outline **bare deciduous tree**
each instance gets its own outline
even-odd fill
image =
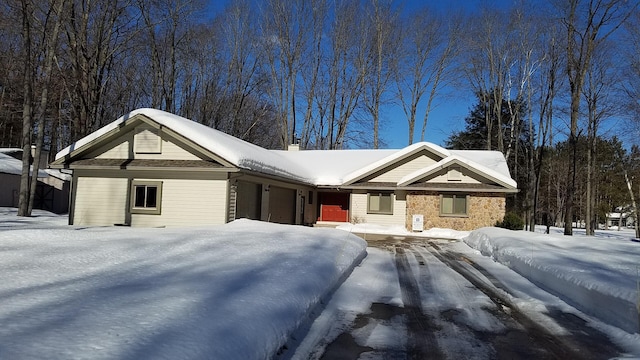
[[[630,3],[624,0],[569,0],[569,1],[556,1],[556,7],[562,17],[562,22],[567,32],[567,61],[566,72],[569,85],[571,99],[570,106],[570,130],[569,141],[573,149],[573,164],[569,172],[569,187],[566,194],[564,235],[572,235],[573,214],[576,170],[576,156],[581,94],[586,75],[594,55],[601,43],[617,30],[639,5],[635,3]]]
[[[460,38],[460,31],[463,17],[452,15],[447,21],[427,6],[412,15],[409,20],[403,28],[403,41],[398,54],[399,60],[394,69],[394,81],[397,88],[396,94],[408,123],[408,144],[413,144],[418,112],[418,106],[423,100],[425,93],[428,91],[420,135],[420,141],[424,141],[427,123],[434,101],[442,86],[451,75],[450,65],[455,57],[458,47],[456,46]]]
[[[368,40],[369,62],[370,69],[368,69],[365,84],[366,95],[363,99],[367,110],[372,122],[373,137],[372,142],[374,150],[379,147],[379,132],[381,116],[381,108],[387,97],[389,82],[392,76],[392,70],[397,57],[395,51],[393,51],[400,39],[399,32],[399,27],[397,22],[399,14],[392,6],[392,2],[388,0],[371,0],[366,7],[368,23],[373,27]]]
[[[262,33],[265,56],[270,70],[271,80],[271,99],[277,110],[278,124],[281,130],[281,141],[283,149],[295,138],[296,126],[296,95],[298,76],[304,61],[303,55],[306,50],[308,37],[306,34],[312,26],[312,2],[300,0],[291,1],[281,0],[267,0],[263,9]]]

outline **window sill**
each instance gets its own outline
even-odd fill
[[[438,216],[442,217],[455,218],[467,218],[470,216],[467,214],[441,214]]]
[[[150,209],[136,208],[132,208],[131,210],[131,214],[136,214],[155,215],[160,215],[161,213],[160,209]]]

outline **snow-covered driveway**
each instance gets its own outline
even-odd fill
[[[367,257],[337,292],[325,310],[318,318],[293,358],[298,359],[445,359],[486,359],[501,358],[518,359],[539,358],[603,359],[619,356],[639,356],[638,334],[630,334],[602,323],[582,313],[556,297],[542,290],[508,268],[480,255],[461,242],[421,239],[395,240],[390,236],[388,241],[370,241]]]

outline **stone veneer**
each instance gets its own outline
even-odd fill
[[[468,207],[467,211],[468,215],[464,217],[450,216],[440,216],[440,194],[436,192],[420,191],[407,192],[406,203],[406,228],[411,232],[412,222],[412,215],[416,214],[420,214],[424,215],[424,229],[435,228],[448,228],[461,231],[468,231],[487,226],[494,226],[497,221],[502,221],[505,214],[505,199],[506,195],[501,193],[481,193],[469,194]]]

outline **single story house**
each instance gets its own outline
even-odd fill
[[[351,222],[363,222],[387,225],[403,225],[411,229],[416,215],[421,217],[424,228],[439,227],[466,230],[493,225],[504,216],[506,195],[518,191],[516,183],[511,177],[504,157],[499,151],[454,151],[426,142],[417,143],[398,150],[307,150],[299,151],[267,150],[193,121],[162,111],[151,109],[138,109],[118,119],[59,152],[50,167],[60,169],[71,169],[73,173],[69,222],[76,225],[182,226],[226,223],[240,217],[289,224],[305,224]]]
[[[615,212],[613,212],[606,214],[606,223],[604,227],[606,229],[613,228],[611,227],[622,228],[627,227],[632,228],[634,225],[634,216],[632,213],[624,211],[624,208],[618,207]]]
[[[48,153],[45,150],[38,174],[38,178],[34,201],[34,208],[45,210],[59,214],[68,212],[69,206],[69,191],[71,179],[71,175],[63,173],[59,170],[50,169],[46,169]],[[0,191],[0,206],[5,207],[18,207],[20,186],[22,170],[22,156],[23,150],[16,148],[0,148]]]

